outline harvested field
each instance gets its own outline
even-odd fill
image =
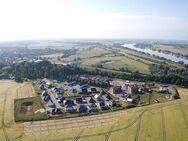
[[[24,98],[37,96],[36,95],[35,91],[32,85],[32,83],[26,83],[22,84],[22,87],[18,88],[18,90],[17,95],[18,93],[17,98]]]

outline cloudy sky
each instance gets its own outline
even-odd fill
[[[41,39],[70,38],[130,38],[153,39],[167,39],[188,40],[188,1],[184,0],[113,0],[0,0],[0,41],[9,40]]]

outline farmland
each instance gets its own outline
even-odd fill
[[[1,110],[0,108],[1,116],[0,115],[1,122],[1,126],[0,135],[2,141],[11,140],[52,140],[56,139],[57,140],[102,140],[100,141],[107,140],[112,141],[117,139],[117,136],[121,140],[131,141],[136,140],[146,141],[149,140],[161,140],[172,141],[179,140],[184,141],[188,138],[187,131],[187,127],[188,113],[186,109],[188,108],[188,90],[183,88],[178,88],[178,90],[182,99],[166,103],[160,104],[156,104],[149,106],[120,111],[112,113],[108,113],[100,115],[95,115],[82,118],[63,119],[46,121],[38,121],[30,123],[15,123],[13,117],[14,117],[13,106],[13,99],[17,97],[17,89],[23,86],[12,81],[0,80],[0,86],[3,88],[0,93],[1,99]],[[74,127],[75,122],[83,126],[74,128]],[[105,121],[105,117],[108,117],[109,122]],[[91,125],[92,123],[97,123]],[[37,124],[38,126],[34,125]]]

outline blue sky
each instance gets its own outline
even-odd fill
[[[59,38],[126,38],[167,39],[188,40],[188,1],[184,0],[0,0],[0,16],[1,20],[0,29],[0,40],[13,40],[36,39]]]

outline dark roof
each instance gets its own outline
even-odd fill
[[[117,86],[113,87],[113,89],[114,93],[122,93],[122,91],[121,86]]]
[[[77,103],[83,103],[83,99],[81,97],[77,97],[76,100]]]
[[[91,103],[90,108],[93,107],[91,108],[96,108],[98,107],[94,104],[92,104]]]
[[[103,90],[99,93],[103,95],[107,93]]]
[[[84,83],[79,83],[78,85],[80,86],[87,85],[89,84],[82,82]]]
[[[92,92],[96,92],[97,91],[96,88],[91,88],[91,89]]]
[[[74,102],[71,100],[69,99],[68,98],[64,104],[67,105],[74,105]]]
[[[91,97],[89,101],[91,103],[96,103],[96,101]]]
[[[113,99],[108,95],[105,97],[110,100]]]
[[[102,99],[101,101],[100,99],[99,104],[101,107],[105,106],[105,103]]]
[[[88,92],[87,88],[82,88],[82,93],[87,93]]]

